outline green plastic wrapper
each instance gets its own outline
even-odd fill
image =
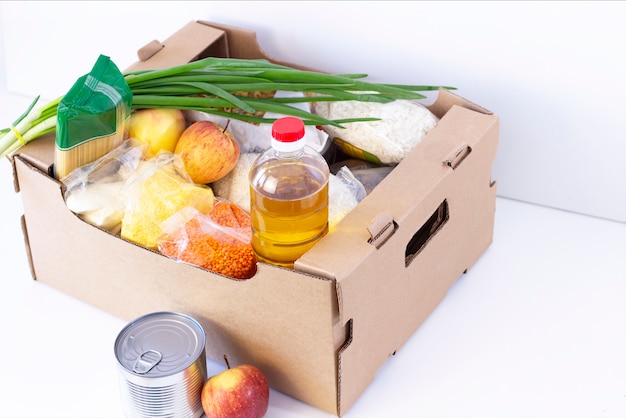
[[[57,179],[63,178],[76,168],[94,161],[120,145],[127,138],[127,124],[131,111],[132,93],[121,72],[108,56],[101,55],[89,73],[79,78],[63,98],[58,107],[54,172]]]

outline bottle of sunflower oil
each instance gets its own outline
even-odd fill
[[[328,231],[328,194],[329,168],[327,163],[321,155],[305,144],[305,128],[301,119],[293,117],[284,117],[276,120],[272,126],[271,147],[260,156],[252,166],[249,174],[251,203],[250,208],[252,224],[252,245],[260,261],[288,268],[293,268],[295,260],[316,244]]]

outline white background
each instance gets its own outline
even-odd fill
[[[136,61],[135,50],[154,39],[162,40],[192,19],[210,20],[256,30],[261,46],[272,56],[332,72],[364,72],[375,81],[456,86],[460,94],[501,115],[501,142],[494,170],[500,196],[626,222],[626,165],[621,163],[626,152],[626,61],[620,57],[624,53],[626,2],[581,1],[531,2],[522,1],[366,2],[295,1],[261,2],[222,1],[164,2],[62,2],[1,2],[0,13],[8,90],[51,98],[65,93],[77,77],[89,71],[100,52],[111,56],[121,69]]]
[[[270,55],[333,72],[368,72],[375,81],[457,85],[460,94],[501,115],[501,141],[493,172],[498,188],[494,243],[475,265],[454,285],[444,301],[398,353],[384,364],[373,382],[345,418],[381,417],[584,418],[626,417],[626,235],[624,109],[623,18],[626,8],[623,2],[145,2],[113,2],[0,2],[0,127],[9,124],[38,93],[50,98],[64,93],[78,76],[88,71],[99,53],[108,54],[123,68],[135,60],[134,50],[153,39],[163,40],[190,20],[204,19],[255,29],[261,44]],[[19,222],[22,212],[20,196],[14,192],[9,160],[0,160],[0,241],[1,417],[122,417],[112,343],[125,322],[31,279]],[[326,413],[272,390],[268,417],[330,417]],[[209,373],[224,367],[209,361]]]

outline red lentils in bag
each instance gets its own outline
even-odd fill
[[[213,208],[207,215],[197,212],[176,230],[171,232],[159,241],[159,251],[163,254],[172,258],[202,267],[208,270],[236,279],[250,279],[256,272],[256,256],[251,245],[251,224],[250,215],[233,203],[222,200],[216,200]]]

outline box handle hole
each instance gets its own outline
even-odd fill
[[[406,247],[405,254],[405,267],[408,267],[415,258],[425,247],[435,235],[443,226],[449,218],[449,209],[447,200],[445,198],[444,200],[427,220],[412,237]]]

